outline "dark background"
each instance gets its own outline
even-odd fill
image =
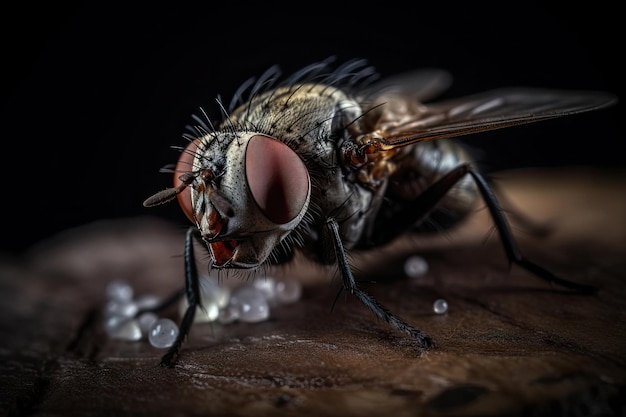
[[[60,231],[99,219],[151,214],[187,224],[176,203],[146,210],[141,201],[171,183],[171,177],[157,171],[178,156],[169,146],[183,144],[181,134],[198,106],[205,106],[211,115],[217,115],[213,100],[219,93],[227,100],[241,82],[278,63],[286,74],[334,54],[340,61],[358,57],[367,58],[384,76],[424,66],[446,68],[456,77],[445,98],[508,85],[607,90],[622,96],[623,52],[621,12],[616,3],[502,2],[498,4],[431,2],[374,3],[255,3],[251,6],[226,1],[106,4],[71,2],[63,5],[31,2],[6,7],[1,14],[3,87],[1,108],[3,189],[1,250],[16,253]],[[487,151],[492,169],[538,166],[588,165],[623,166],[623,103],[608,110],[463,139]]]

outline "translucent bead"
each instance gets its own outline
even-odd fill
[[[218,316],[217,321],[222,324],[229,324],[235,322],[239,317],[239,312],[237,306],[230,304],[225,307],[220,308]]]
[[[292,303],[298,301],[301,297],[302,291],[302,287],[299,281],[292,279],[281,279],[276,282],[275,287],[275,298],[277,302],[281,304],[285,304]]]
[[[115,316],[128,317],[132,317],[136,314],[138,310],[137,306],[134,302],[130,301],[125,301],[113,299],[107,302],[104,308],[104,315],[108,317]]]
[[[424,275],[428,272],[428,263],[424,258],[420,256],[415,255],[406,259],[404,265],[404,270],[407,276],[412,278],[416,278],[420,277]]]
[[[204,303],[202,308],[198,308],[193,321],[201,323],[206,322],[213,322],[218,318],[220,306],[216,303]]]
[[[119,316],[111,316],[106,319],[104,327],[107,334],[110,338],[131,341],[137,341],[141,339],[142,335],[141,330],[137,321],[137,320]]]
[[[270,305],[275,303],[276,291],[276,281],[271,277],[261,277],[263,278],[256,279],[253,283],[253,287],[262,294]]]
[[[150,312],[147,312],[140,315],[137,320],[139,324],[140,329],[143,335],[147,335],[151,329],[154,323],[158,320],[158,316],[154,313]]]
[[[202,308],[198,307],[194,317],[194,322],[202,323],[215,321],[219,314],[219,309],[228,305],[230,298],[230,293],[229,288],[221,287],[213,277],[206,277],[200,281],[200,287]],[[187,298],[185,298],[180,304],[179,312],[182,317],[188,306]]]
[[[157,307],[161,301],[161,297],[151,294],[147,294],[139,297],[133,301],[137,305],[138,309],[151,309]]]
[[[243,322],[258,322],[266,320],[269,318],[269,306],[263,294],[252,286],[243,286],[234,291],[231,298],[231,305],[237,308],[238,314],[238,319]]]
[[[228,287],[220,285],[217,278],[206,274],[201,277],[200,284],[200,289],[202,296],[202,302],[205,304],[217,304],[220,308],[228,305],[230,298],[230,290]]]
[[[119,316],[111,316],[105,318],[104,323],[104,329],[109,337],[114,337],[117,333],[119,329],[128,318],[126,318]]]
[[[205,323],[214,321],[217,319],[219,312],[219,306],[215,303],[204,303],[202,307],[197,307],[196,312],[194,316],[194,322],[199,323]],[[188,307],[188,303],[185,298],[179,305],[179,316],[183,317]]]
[[[107,297],[111,300],[115,300],[123,302],[130,302],[133,297],[133,289],[131,285],[127,282],[123,280],[113,280],[107,284],[106,289],[106,293]]]
[[[179,329],[176,323],[170,319],[166,318],[160,318],[154,322],[148,334],[148,340],[153,347],[160,348],[167,348],[173,345],[179,333]]]
[[[433,307],[433,309],[436,314],[443,314],[447,312],[448,308],[448,304],[446,300],[442,299],[438,299],[434,302]]]

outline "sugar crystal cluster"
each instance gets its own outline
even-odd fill
[[[232,288],[220,284],[216,277],[206,274],[200,278],[200,289],[202,306],[197,309],[194,322],[216,322],[224,325],[238,321],[252,323],[261,322],[269,319],[271,308],[283,304],[293,303],[300,299],[302,291],[301,285],[296,279],[261,277],[243,285]],[[158,308],[162,300],[157,296],[150,294],[135,298],[133,286],[123,280],[113,280],[106,287],[107,300],[104,307],[104,328],[109,338],[130,341],[147,340],[154,348],[169,348],[175,341],[180,331],[175,321],[158,315]],[[178,306],[181,317],[188,306],[187,300],[183,299]]]

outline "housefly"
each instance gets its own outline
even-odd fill
[[[203,112],[193,117],[194,122],[183,136],[187,139],[174,170],[165,170],[174,174],[173,185],[145,200],[144,207],[154,206],[177,199],[193,226],[187,230],[185,245],[185,289],[178,294],[187,298],[188,306],[181,321],[179,336],[160,362],[171,366],[189,332],[200,300],[199,281],[192,239],[200,240],[209,252],[211,269],[256,269],[269,264],[278,264],[288,261],[296,248],[321,264],[337,264],[343,289],[357,298],[378,317],[408,336],[424,349],[434,345],[430,336],[392,313],[358,285],[348,259],[347,251],[372,249],[387,243],[408,230],[420,231],[420,226],[434,221],[446,228],[461,220],[482,198],[492,217],[509,261],[525,268],[543,280],[583,293],[594,293],[594,287],[567,281],[525,258],[520,251],[495,196],[484,177],[473,166],[469,154],[458,144],[444,139],[550,119],[600,109],[616,103],[615,95],[594,91],[566,91],[524,88],[505,88],[438,102],[429,102],[447,88],[452,77],[445,71],[434,69],[420,70],[381,80],[365,60],[352,60],[338,66],[328,59],[308,66],[284,79],[276,66],[240,86],[228,107],[218,98],[223,120],[216,124]]]

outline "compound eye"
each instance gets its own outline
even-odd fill
[[[269,136],[255,135],[249,139],[246,151],[245,166],[246,178],[253,198],[264,215],[271,221],[277,224],[284,224],[289,222],[299,215],[307,202],[310,185],[308,171],[300,157],[290,148],[282,142]]]
[[[178,159],[175,170],[174,179],[174,188],[182,184],[182,181],[178,178],[186,172],[189,172],[193,170],[193,162],[195,154],[197,150],[197,146],[201,139],[195,139],[194,141],[189,143]],[[195,224],[193,208],[191,198],[191,187],[187,187],[177,194],[178,201],[184,213],[191,222]]]

